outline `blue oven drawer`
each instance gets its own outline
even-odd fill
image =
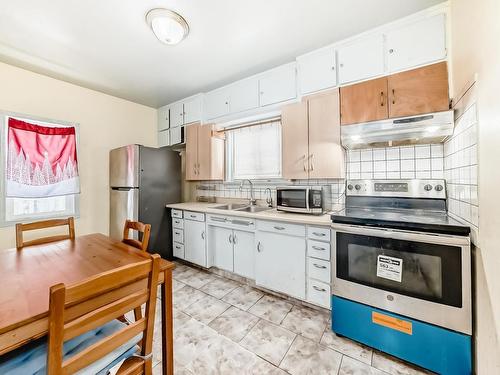
[[[352,339],[430,370],[442,374],[471,374],[472,370],[471,347],[471,340],[470,336],[401,316],[332,295],[332,329],[335,333]]]

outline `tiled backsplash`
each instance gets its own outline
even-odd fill
[[[447,183],[449,201],[448,208],[450,213],[468,222],[476,229],[479,225],[478,194],[478,188],[477,127],[476,105],[472,104],[457,120],[453,137],[446,142],[444,146],[444,172]]]
[[[266,189],[270,188],[274,207],[276,204],[276,186],[297,185],[311,186],[324,185],[329,186],[331,191],[330,195],[327,199],[326,206],[330,209],[337,210],[343,208],[345,200],[344,194],[345,190],[345,183],[343,179],[321,179],[317,180],[297,180],[290,182],[280,182],[276,183],[255,181],[253,187],[255,199],[262,200],[266,200]],[[239,183],[221,182],[206,181],[198,183],[197,196],[215,197],[219,199],[226,199],[230,198],[237,199],[250,199],[250,188],[246,182],[241,190]],[[208,190],[202,189],[202,187],[210,189]]]
[[[403,179],[426,178],[433,178],[440,179],[444,178],[444,169],[443,144],[436,144],[434,145],[422,145],[384,148],[355,150],[348,151],[348,157],[347,170],[349,179]]]

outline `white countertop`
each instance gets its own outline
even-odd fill
[[[213,208],[226,204],[224,203],[213,203],[191,202],[186,202],[184,203],[169,204],[165,207],[175,209],[199,212],[231,216],[245,217],[263,220],[274,220],[279,221],[313,225],[320,225],[327,226],[331,225],[331,221],[330,214],[316,215],[291,213],[278,211],[275,208],[264,211],[253,213],[231,210],[224,210]]]

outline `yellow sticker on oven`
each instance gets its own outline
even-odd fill
[[[412,322],[407,321],[403,320],[390,316],[376,312],[372,312],[372,322],[376,324],[384,326],[407,334],[412,335]]]

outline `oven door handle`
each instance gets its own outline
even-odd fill
[[[343,224],[333,224],[332,227],[334,231],[343,233],[363,235],[364,236],[372,236],[377,237],[411,241],[445,245],[466,246],[470,246],[470,238],[467,236],[457,236],[442,234],[431,234],[419,232],[415,232],[389,229],[377,229],[364,226],[355,226]]]

